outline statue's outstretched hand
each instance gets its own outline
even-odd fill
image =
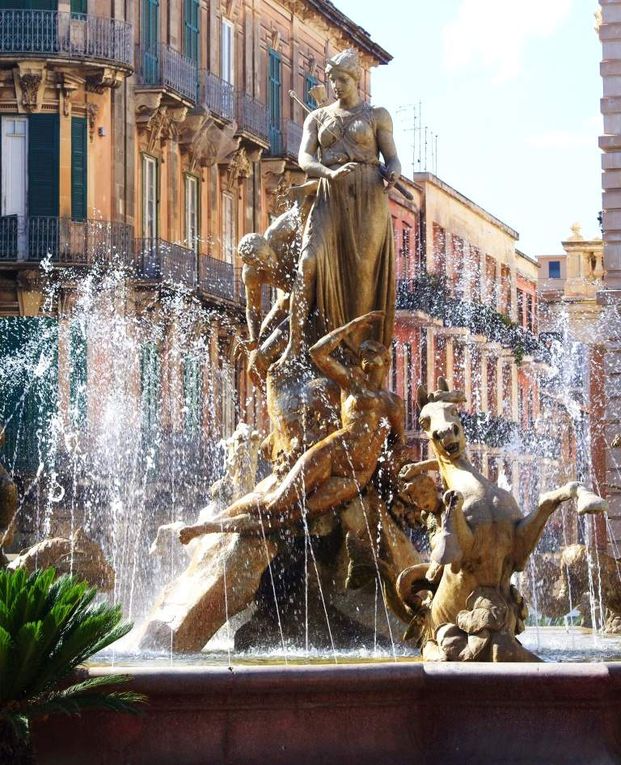
[[[330,175],[330,179],[335,180],[343,176],[348,174],[354,170],[358,166],[356,162],[349,162],[341,166],[336,169],[331,170]]]

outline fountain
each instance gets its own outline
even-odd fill
[[[159,308],[146,304],[126,316],[125,272],[113,269],[82,278],[65,331],[107,345],[107,357],[137,365],[146,392],[158,384],[160,366],[183,357],[183,379],[168,380],[186,428],[177,439],[164,439],[154,396],[138,398],[121,363],[107,364],[94,384],[100,425],[85,443],[78,434],[82,399],[79,386],[74,390],[69,423],[52,416],[40,424],[38,464],[24,493],[40,492],[40,524],[49,538],[16,557],[9,565],[28,566],[61,561],[72,570],[100,561],[87,575],[102,580],[138,624],[129,641],[89,670],[96,677],[113,666],[133,666],[135,687],[151,696],[147,716],[132,720],[100,714],[80,723],[51,722],[37,731],[42,762],[129,762],[410,762],[522,762],[523,732],[528,729],[530,754],[539,762],[594,762],[612,762],[621,738],[618,719],[620,673],[614,664],[551,665],[520,640],[528,610],[516,583],[553,512],[574,499],[578,515],[606,512],[606,503],[578,481],[544,494],[531,512],[469,463],[458,406],[465,398],[440,378],[435,391],[419,390],[420,426],[428,435],[433,459],[419,461],[404,439],[403,402],[386,388],[395,304],[392,233],[385,192],[401,174],[386,111],[363,104],[357,94],[358,64],[351,50],[328,62],[337,102],[313,112],[306,124],[299,163],[313,181],[293,190],[295,205],[264,232],[242,239],[249,339],[239,347],[248,354],[253,382],[266,396],[272,431],[264,440],[247,425],[200,443],[194,370],[206,361],[212,315],[183,290],[171,287]],[[33,338],[24,360],[23,379],[44,380],[49,370],[44,335]],[[225,406],[235,359],[230,355],[213,374],[209,407]],[[6,543],[17,508],[11,482],[3,473],[2,527]],[[264,284],[281,290],[273,309],[263,318],[261,304]],[[50,301],[58,301],[63,282],[51,279]],[[159,358],[155,344],[165,336],[169,357]],[[454,699],[460,700],[449,722],[445,709]],[[70,483],[61,485],[60,464]]]

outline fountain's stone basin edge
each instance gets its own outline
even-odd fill
[[[47,765],[206,765],[244,765],[269,763],[273,765],[424,764],[515,763],[604,765],[621,762],[621,664],[431,664],[399,662],[395,663],[306,666],[182,667],[178,668],[134,667],[131,688],[149,695],[148,712],[140,717],[103,713],[86,713],[80,718],[55,717],[35,726],[35,742],[39,763]],[[96,677],[110,669],[96,668],[89,671]]]

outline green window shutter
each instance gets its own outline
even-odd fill
[[[308,108],[313,110],[317,108],[317,104],[314,98],[311,96],[309,91],[318,84],[318,79],[312,75],[308,74],[305,76],[304,87],[304,102]]]
[[[187,357],[184,362],[183,373],[184,417],[184,427],[186,434],[196,434],[200,429],[202,418],[202,400],[201,371],[199,358],[194,357]]]
[[[71,0],[70,8],[72,15],[77,14],[87,14],[87,0]]]
[[[77,428],[81,428],[86,424],[87,418],[87,343],[85,327],[81,322],[73,320],[70,327],[70,359],[69,378],[70,414],[72,425]]]
[[[36,114],[29,117],[28,132],[28,210],[29,216],[50,216],[57,217],[59,213],[59,118],[58,114]]]
[[[199,8],[200,10],[199,0],[185,0],[184,5],[184,55],[199,64]]]
[[[268,76],[268,102],[269,124],[269,133],[272,155],[278,155],[282,153],[281,112],[281,93],[282,79],[281,68],[282,62],[280,54],[276,51],[270,48],[269,53]]]
[[[87,131],[86,118],[78,117],[72,117],[71,124],[71,216],[73,220],[85,220],[87,216]]]
[[[161,383],[160,375],[161,369],[159,350],[156,344],[152,342],[147,342],[142,345],[140,358],[141,368],[141,386],[142,422],[143,438],[148,442],[155,441],[155,437],[159,427],[161,403],[160,401]]]
[[[0,320],[0,341],[4,362],[0,369],[0,428],[4,429],[3,463],[11,471],[35,472],[41,463],[48,466],[52,463],[55,451],[51,422],[57,411],[58,401],[58,324],[56,319],[41,317],[7,317]]]
[[[159,79],[159,0],[142,0],[141,37],[142,49],[142,79],[147,84],[156,84]]]

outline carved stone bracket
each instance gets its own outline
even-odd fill
[[[124,73],[109,67],[105,67],[93,75],[88,77],[86,81],[86,87],[87,91],[102,94],[106,88],[118,88],[121,84],[124,78]]]
[[[179,141],[180,149],[188,156],[188,170],[193,173],[200,167],[206,167],[227,161],[238,150],[240,138],[234,136],[237,129],[235,122],[221,128],[216,124],[211,116],[207,114],[192,114],[187,117],[179,132]]]
[[[40,111],[42,104],[46,81],[46,67],[44,62],[32,61],[19,61],[17,66],[13,71],[17,102],[18,113],[31,113]]]
[[[83,81],[68,73],[64,72],[59,72],[57,75],[57,86],[62,95],[62,103],[63,115],[67,118],[71,113],[72,106],[71,102],[73,97]]]
[[[187,107],[178,107],[172,108],[161,104],[162,92],[142,92],[136,94],[136,123],[138,130],[141,149],[150,153],[156,152],[167,140],[178,140],[181,124],[185,121],[188,111]]]

